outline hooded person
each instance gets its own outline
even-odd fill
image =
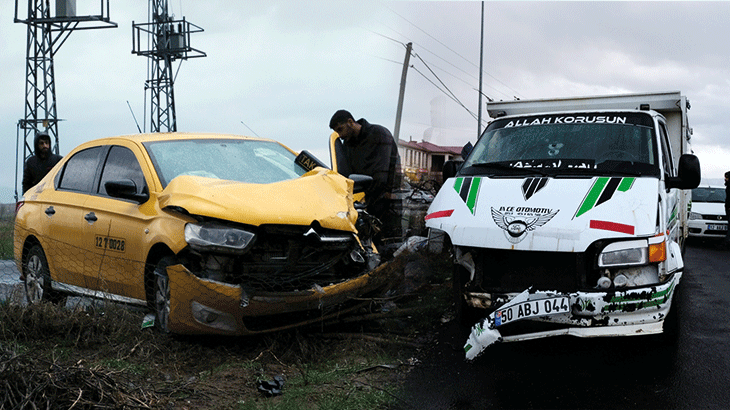
[[[49,135],[46,131],[41,131],[36,134],[34,141],[34,155],[30,156],[26,161],[24,167],[22,186],[23,190],[23,194],[43,179],[48,172],[63,158],[60,155],[54,154],[51,149],[51,139]]]

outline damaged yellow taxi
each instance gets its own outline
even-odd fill
[[[155,325],[165,332],[192,334],[210,333],[243,335],[274,331],[328,319],[358,307],[368,295],[377,292],[389,283],[369,234],[378,222],[356,209],[353,194],[363,190],[369,178],[343,177],[304,151],[300,155],[274,140],[218,134],[157,133],[99,139],[80,145],[55,166],[43,180],[25,193],[18,205],[14,236],[14,255],[30,303],[62,300],[68,295],[84,295],[148,307],[155,315]]]

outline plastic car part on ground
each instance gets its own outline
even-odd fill
[[[283,375],[279,375],[274,377],[272,381],[259,381],[257,385],[258,390],[266,396],[268,397],[280,395],[282,394],[282,390],[285,382]]]

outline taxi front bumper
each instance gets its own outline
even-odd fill
[[[174,333],[183,334],[215,334],[246,335],[273,332],[327,320],[356,309],[369,301],[360,299],[388,286],[390,273],[389,264],[385,263],[374,270],[361,276],[338,283],[325,286],[315,286],[310,289],[292,292],[257,292],[249,295],[239,286],[197,277],[181,264],[171,266],[167,268],[170,290],[169,330]]]

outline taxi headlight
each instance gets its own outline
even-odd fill
[[[598,267],[605,268],[623,266],[634,266],[643,265],[649,263],[649,246],[647,240],[635,240],[631,241],[614,242],[604,248],[598,257]]]
[[[186,242],[194,249],[199,251],[228,253],[239,254],[245,253],[248,246],[252,244],[255,238],[255,234],[248,231],[219,224],[212,223],[196,224],[188,223],[185,227],[184,232]]]
[[[690,212],[689,215],[689,219],[692,220],[697,220],[702,219],[702,215],[700,213],[694,212]]]

